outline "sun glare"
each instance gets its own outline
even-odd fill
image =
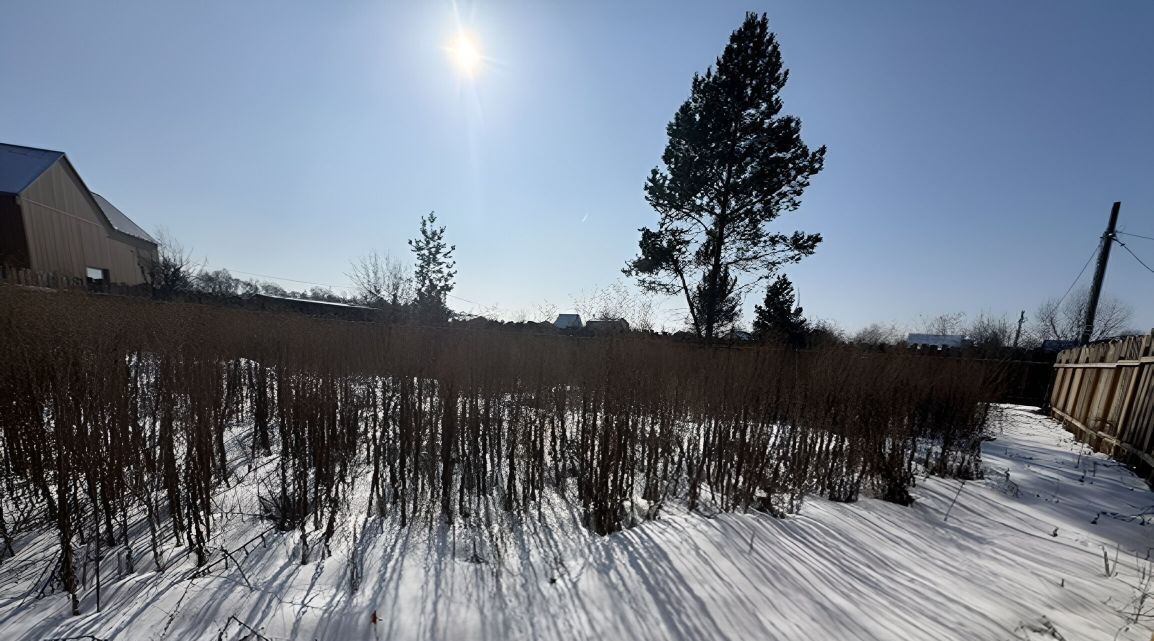
[[[473,39],[467,33],[459,33],[452,41],[447,49],[451,59],[460,72],[471,77],[478,71],[483,59],[478,47]]]

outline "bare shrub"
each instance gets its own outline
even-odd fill
[[[149,278],[155,295],[162,299],[169,299],[179,292],[187,291],[192,288],[194,275],[197,270],[191,253],[165,229],[159,229],[156,233],[158,252],[157,258],[149,267]]]
[[[370,485],[370,516],[390,516],[406,526],[432,517],[478,529],[492,526],[492,509],[529,514],[550,493],[561,493],[581,507],[588,528],[603,535],[659,514],[665,501],[682,498],[692,510],[796,512],[807,493],[853,502],[864,491],[905,504],[917,473],[968,474],[972,471],[987,407],[1005,373],[999,363],[837,349],[802,351],[762,347],[703,346],[643,335],[584,338],[446,327],[345,322],[211,306],[72,294],[48,294],[0,286],[0,323],[8,334],[0,349],[0,482],[40,510],[41,522],[59,532],[61,586],[75,594],[75,539],[97,538],[107,545],[127,545],[127,514],[145,515],[155,566],[161,568],[158,539],[167,536],[190,547],[198,565],[208,564],[218,527],[215,490],[234,481],[238,441],[255,458],[275,453],[262,510],[279,530],[299,533],[302,564],[318,545],[326,551],[353,480],[363,476]]]
[[[357,299],[366,304],[376,306],[390,306],[398,309],[411,303],[414,296],[411,268],[389,254],[380,255],[375,250],[351,263],[350,271],[347,275],[356,288]]]

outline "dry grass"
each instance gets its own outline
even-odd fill
[[[580,505],[588,528],[603,535],[627,526],[637,513],[653,519],[669,499],[685,500],[692,509],[796,512],[807,493],[853,502],[863,491],[904,503],[919,471],[974,476],[988,400],[995,396],[1005,371],[995,363],[840,350],[801,352],[767,348],[713,348],[637,336],[582,338],[333,321],[212,307],[93,296],[41,293],[0,286],[0,472],[12,520],[51,522],[61,538],[60,583],[75,593],[73,540],[94,537],[108,545],[128,545],[128,513],[138,510],[147,516],[156,567],[157,538],[171,533],[204,563],[214,527],[210,509],[214,488],[232,482],[226,437],[241,435],[252,454],[276,453],[279,467],[262,503],[274,526],[314,540],[300,548],[305,563],[314,544],[327,545],[353,476],[370,482],[372,511],[409,523],[434,516],[470,526],[491,506],[527,512],[553,491]]]

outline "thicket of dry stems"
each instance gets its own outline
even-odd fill
[[[265,501],[268,517],[283,531],[296,530],[304,540],[301,561],[331,538],[353,476],[368,480],[371,512],[411,525],[416,519],[441,518],[470,528],[487,508],[529,512],[550,491],[575,502],[590,530],[606,535],[628,525],[635,497],[650,519],[671,499],[684,500],[691,509],[796,511],[807,493],[853,502],[863,490],[904,503],[919,471],[971,476],[977,469],[981,425],[1003,371],[995,363],[844,351],[799,352],[770,348],[713,348],[637,336],[583,338],[346,322],[202,306],[0,289],[0,465],[6,509],[55,526],[60,539],[59,584],[76,598],[74,546],[87,540],[106,546],[130,546],[129,522],[141,513],[148,525],[150,550],[127,550],[129,562],[162,565],[158,551],[167,536],[189,546],[199,565],[207,562],[214,523],[212,504],[215,489],[234,482],[227,439],[241,435],[251,455],[275,454],[279,466]],[[12,515],[0,513],[0,559],[10,552]]]

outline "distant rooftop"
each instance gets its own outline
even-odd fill
[[[1078,345],[1081,343],[1077,340],[1053,339],[1042,340],[1042,343],[1040,349],[1045,352],[1058,352],[1080,346]]]
[[[907,339],[907,344],[911,346],[931,346],[953,348],[959,348],[966,345],[967,341],[963,335],[932,334],[916,333],[909,333]]]
[[[580,314],[559,314],[557,318],[554,322],[554,326],[560,329],[580,329],[583,325]]]
[[[315,305],[331,306],[337,308],[343,308],[369,310],[374,310],[375,308],[367,306],[347,303],[300,298],[267,294],[255,294],[254,297],[259,298],[263,298]]]

